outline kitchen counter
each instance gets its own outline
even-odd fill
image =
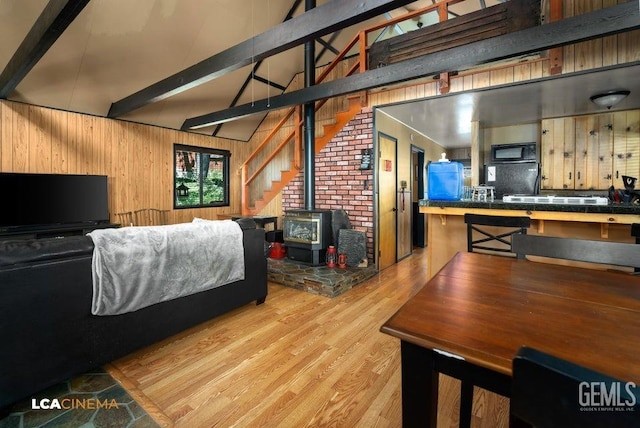
[[[533,234],[563,237],[609,240],[617,242],[635,242],[635,238],[631,236],[631,224],[640,222],[640,206],[628,204],[586,205],[527,203],[506,203],[501,200],[490,202],[483,202],[468,200],[448,201],[419,200],[419,212],[427,215],[427,240],[428,278],[430,278],[458,252],[467,250],[466,227],[463,216],[467,213],[502,216],[528,216],[533,220],[528,233]]]
[[[483,202],[468,200],[450,201],[419,200],[420,212],[438,213],[437,212],[423,210],[423,207],[428,208],[450,208],[473,209],[507,210],[528,211],[545,211],[556,212],[579,213],[613,214],[634,215],[640,215],[640,205],[625,204],[589,205],[553,204],[525,203],[506,203],[501,200],[497,200],[492,202]]]

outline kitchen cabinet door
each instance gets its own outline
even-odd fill
[[[569,175],[573,176],[573,138],[570,138],[571,147],[565,147],[565,119],[560,118],[558,119],[546,119],[542,121],[541,152],[541,164],[542,169],[541,184],[541,189],[562,189],[565,184],[565,178],[568,179]],[[564,170],[571,164],[569,170]],[[567,158],[571,159],[571,162],[567,162]]]
[[[597,119],[593,116],[582,116],[574,119],[575,134],[574,165],[575,176],[574,179],[574,189],[579,190],[594,189],[593,179],[589,176],[593,173],[593,160],[597,160],[597,155],[596,146],[597,140],[595,137],[595,128],[594,123]]]
[[[613,134],[612,129],[612,114],[607,114],[575,117],[575,190],[586,191],[590,190],[607,189],[611,184]]]
[[[613,113],[602,114],[597,116],[597,134],[593,141],[597,140],[597,150],[593,150],[598,153],[597,158],[597,170],[592,171],[591,175],[598,178],[594,181],[595,189],[608,189],[613,183],[613,130]]]
[[[623,188],[622,176],[625,175],[640,178],[640,110],[616,112],[613,115],[613,185],[617,188]]]
[[[612,184],[617,188],[623,188],[622,174],[640,178],[640,110],[634,110],[614,113],[542,120],[541,152],[542,174],[541,188],[547,190],[560,189],[584,191],[595,190],[607,190]]]
[[[563,121],[563,130],[564,128],[562,158],[563,156],[562,171],[562,184],[561,189],[575,189],[575,167],[576,151],[575,128],[575,118],[564,118]]]

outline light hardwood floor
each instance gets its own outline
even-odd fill
[[[186,331],[115,362],[107,368],[162,426],[190,427],[397,427],[401,426],[400,363],[399,340],[379,332],[380,326],[414,293],[424,284],[426,275],[426,250],[417,249],[414,254],[344,294],[332,299],[270,283],[268,300],[261,306],[248,305]],[[492,427],[507,426],[509,400],[476,388],[472,427]],[[442,375],[438,427],[458,426],[459,382]]]

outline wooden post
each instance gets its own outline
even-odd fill
[[[563,56],[563,47],[557,47],[549,50],[550,65],[550,75],[562,74]],[[563,0],[550,0],[550,22],[557,21],[563,19]]]
[[[300,169],[302,168],[301,161],[302,157],[301,153],[302,141],[302,122],[303,124],[302,115],[302,109],[299,105],[295,107],[295,113],[294,120],[295,124],[294,151],[294,164],[295,168]]]
[[[241,211],[242,215],[249,215],[249,186],[247,182],[248,169],[248,165],[244,164],[241,170],[241,174],[242,192]]]
[[[470,152],[472,173],[471,180],[471,186],[478,186],[483,179],[481,176],[481,168],[480,157],[482,154],[482,142],[480,122],[478,121],[472,121],[471,124],[471,154]]]
[[[450,85],[449,72],[440,73],[439,80],[439,90],[440,94],[445,94],[449,93],[450,89]],[[445,1],[438,6],[439,22],[443,22],[448,20],[448,5]]]
[[[360,69],[360,73],[363,73],[367,71],[367,33],[362,29],[359,33],[359,53]]]

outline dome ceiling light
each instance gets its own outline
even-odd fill
[[[630,94],[630,90],[617,90],[613,91],[609,91],[591,96],[590,99],[592,102],[601,107],[606,107],[604,108],[610,109],[625,98]]]

